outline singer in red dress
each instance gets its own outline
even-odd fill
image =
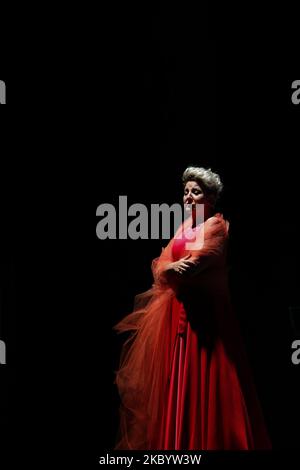
[[[213,208],[223,186],[218,175],[209,169],[189,166],[183,174],[184,202],[190,213],[173,238],[152,265],[154,282],[152,288],[136,297],[134,311],[121,320],[114,328],[118,333],[127,332],[128,336],[122,347],[119,369],[114,374],[120,397],[120,423],[115,449],[148,450],[245,450],[270,449],[271,446],[245,354],[238,327],[230,301],[226,264],[226,250],[230,224]],[[201,206],[205,211],[201,222],[197,223],[197,209]]]

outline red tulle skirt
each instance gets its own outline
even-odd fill
[[[148,450],[241,450],[270,449],[271,445],[243,346],[237,322],[231,307],[224,262],[225,256],[224,246],[228,228],[220,215],[207,221],[204,245],[197,254],[205,269],[194,281],[174,288],[160,281],[160,274],[165,262],[183,257],[186,253],[183,239],[172,241],[153,266],[155,283],[149,291],[136,297],[135,310],[115,326],[116,331],[130,333],[122,348],[120,365],[115,381],[121,398],[120,423],[115,449]]]

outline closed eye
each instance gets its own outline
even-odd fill
[[[192,192],[193,194],[197,195],[202,193],[202,191],[198,189],[193,189]],[[184,191],[184,195],[186,195],[190,192],[187,190],[186,190]]]

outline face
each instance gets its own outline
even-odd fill
[[[184,189],[183,201],[184,205],[189,205],[185,209],[190,210],[190,204],[192,208],[195,208],[196,204],[200,204],[201,203],[203,204],[207,202],[203,191],[201,187],[197,182],[193,181],[188,181],[185,186]]]

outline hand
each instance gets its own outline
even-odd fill
[[[196,266],[195,262],[190,260],[191,256],[190,254],[186,256],[175,262],[170,263],[166,268],[166,275],[177,275],[182,276],[186,274],[191,272]]]

